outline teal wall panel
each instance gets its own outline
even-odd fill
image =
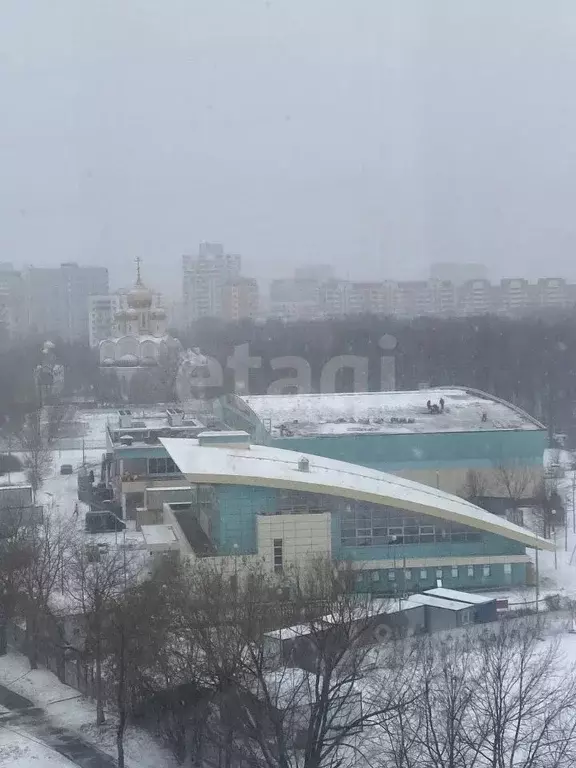
[[[546,446],[546,433],[541,430],[510,430],[506,431],[493,431],[411,434],[381,434],[289,437],[271,439],[270,443],[275,447],[318,455],[383,470],[394,471],[405,469],[422,469],[448,467],[467,467],[486,468],[519,462],[527,466],[537,466],[542,464],[543,453]]]
[[[503,562],[489,565],[489,574],[486,573],[483,565],[466,566],[458,566],[455,573],[451,566],[404,569],[400,566],[395,569],[372,571],[362,571],[357,574],[357,591],[386,595],[408,595],[420,592],[437,586],[437,580],[441,578],[443,587],[453,589],[478,590],[526,585],[527,569],[526,563],[513,563],[506,568]]]

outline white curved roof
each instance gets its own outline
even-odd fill
[[[231,484],[291,489],[348,498],[378,504],[394,506],[419,514],[429,515],[515,540],[529,547],[552,550],[553,543],[534,534],[528,530],[486,511],[463,499],[428,486],[358,465],[308,454],[260,445],[237,446],[222,444],[201,445],[197,439],[162,438],[161,442],[180,470],[191,483]],[[298,470],[298,462],[303,457],[309,460],[309,471]],[[222,432],[220,436],[223,441],[227,433]]]
[[[293,436],[328,436],[344,434],[401,434],[451,432],[515,430],[545,430],[544,426],[528,414],[514,405],[481,391],[462,387],[450,386],[415,391],[291,394],[246,396],[240,399],[267,425],[273,437],[289,436],[281,428],[286,427]],[[438,405],[441,397],[445,408],[439,412],[428,411],[427,402]]]

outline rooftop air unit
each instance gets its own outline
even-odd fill
[[[301,457],[298,462],[298,470],[302,472],[309,472],[309,468],[310,464],[308,459],[305,457]]]
[[[183,426],[184,418],[184,411],[180,409],[175,408],[171,408],[166,411],[168,422],[172,427],[179,427]]]
[[[132,412],[129,410],[119,410],[118,412],[119,420],[119,424],[120,428],[130,428],[132,425]]]

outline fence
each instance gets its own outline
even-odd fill
[[[44,642],[38,652],[38,663],[57,676],[60,681],[87,696],[95,698],[96,692],[94,667],[92,662],[86,662],[75,649]],[[26,635],[24,627],[13,623],[8,626],[8,642],[9,646],[25,654],[27,650],[26,645]]]

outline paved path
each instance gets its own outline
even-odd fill
[[[16,732],[22,731],[24,735],[30,735],[73,762],[82,768],[116,768],[117,764],[114,759],[83,739],[71,730],[52,725],[49,716],[44,709],[34,706],[33,702],[12,691],[4,686],[0,685],[0,706],[8,710],[8,713],[0,714],[0,726]]]

